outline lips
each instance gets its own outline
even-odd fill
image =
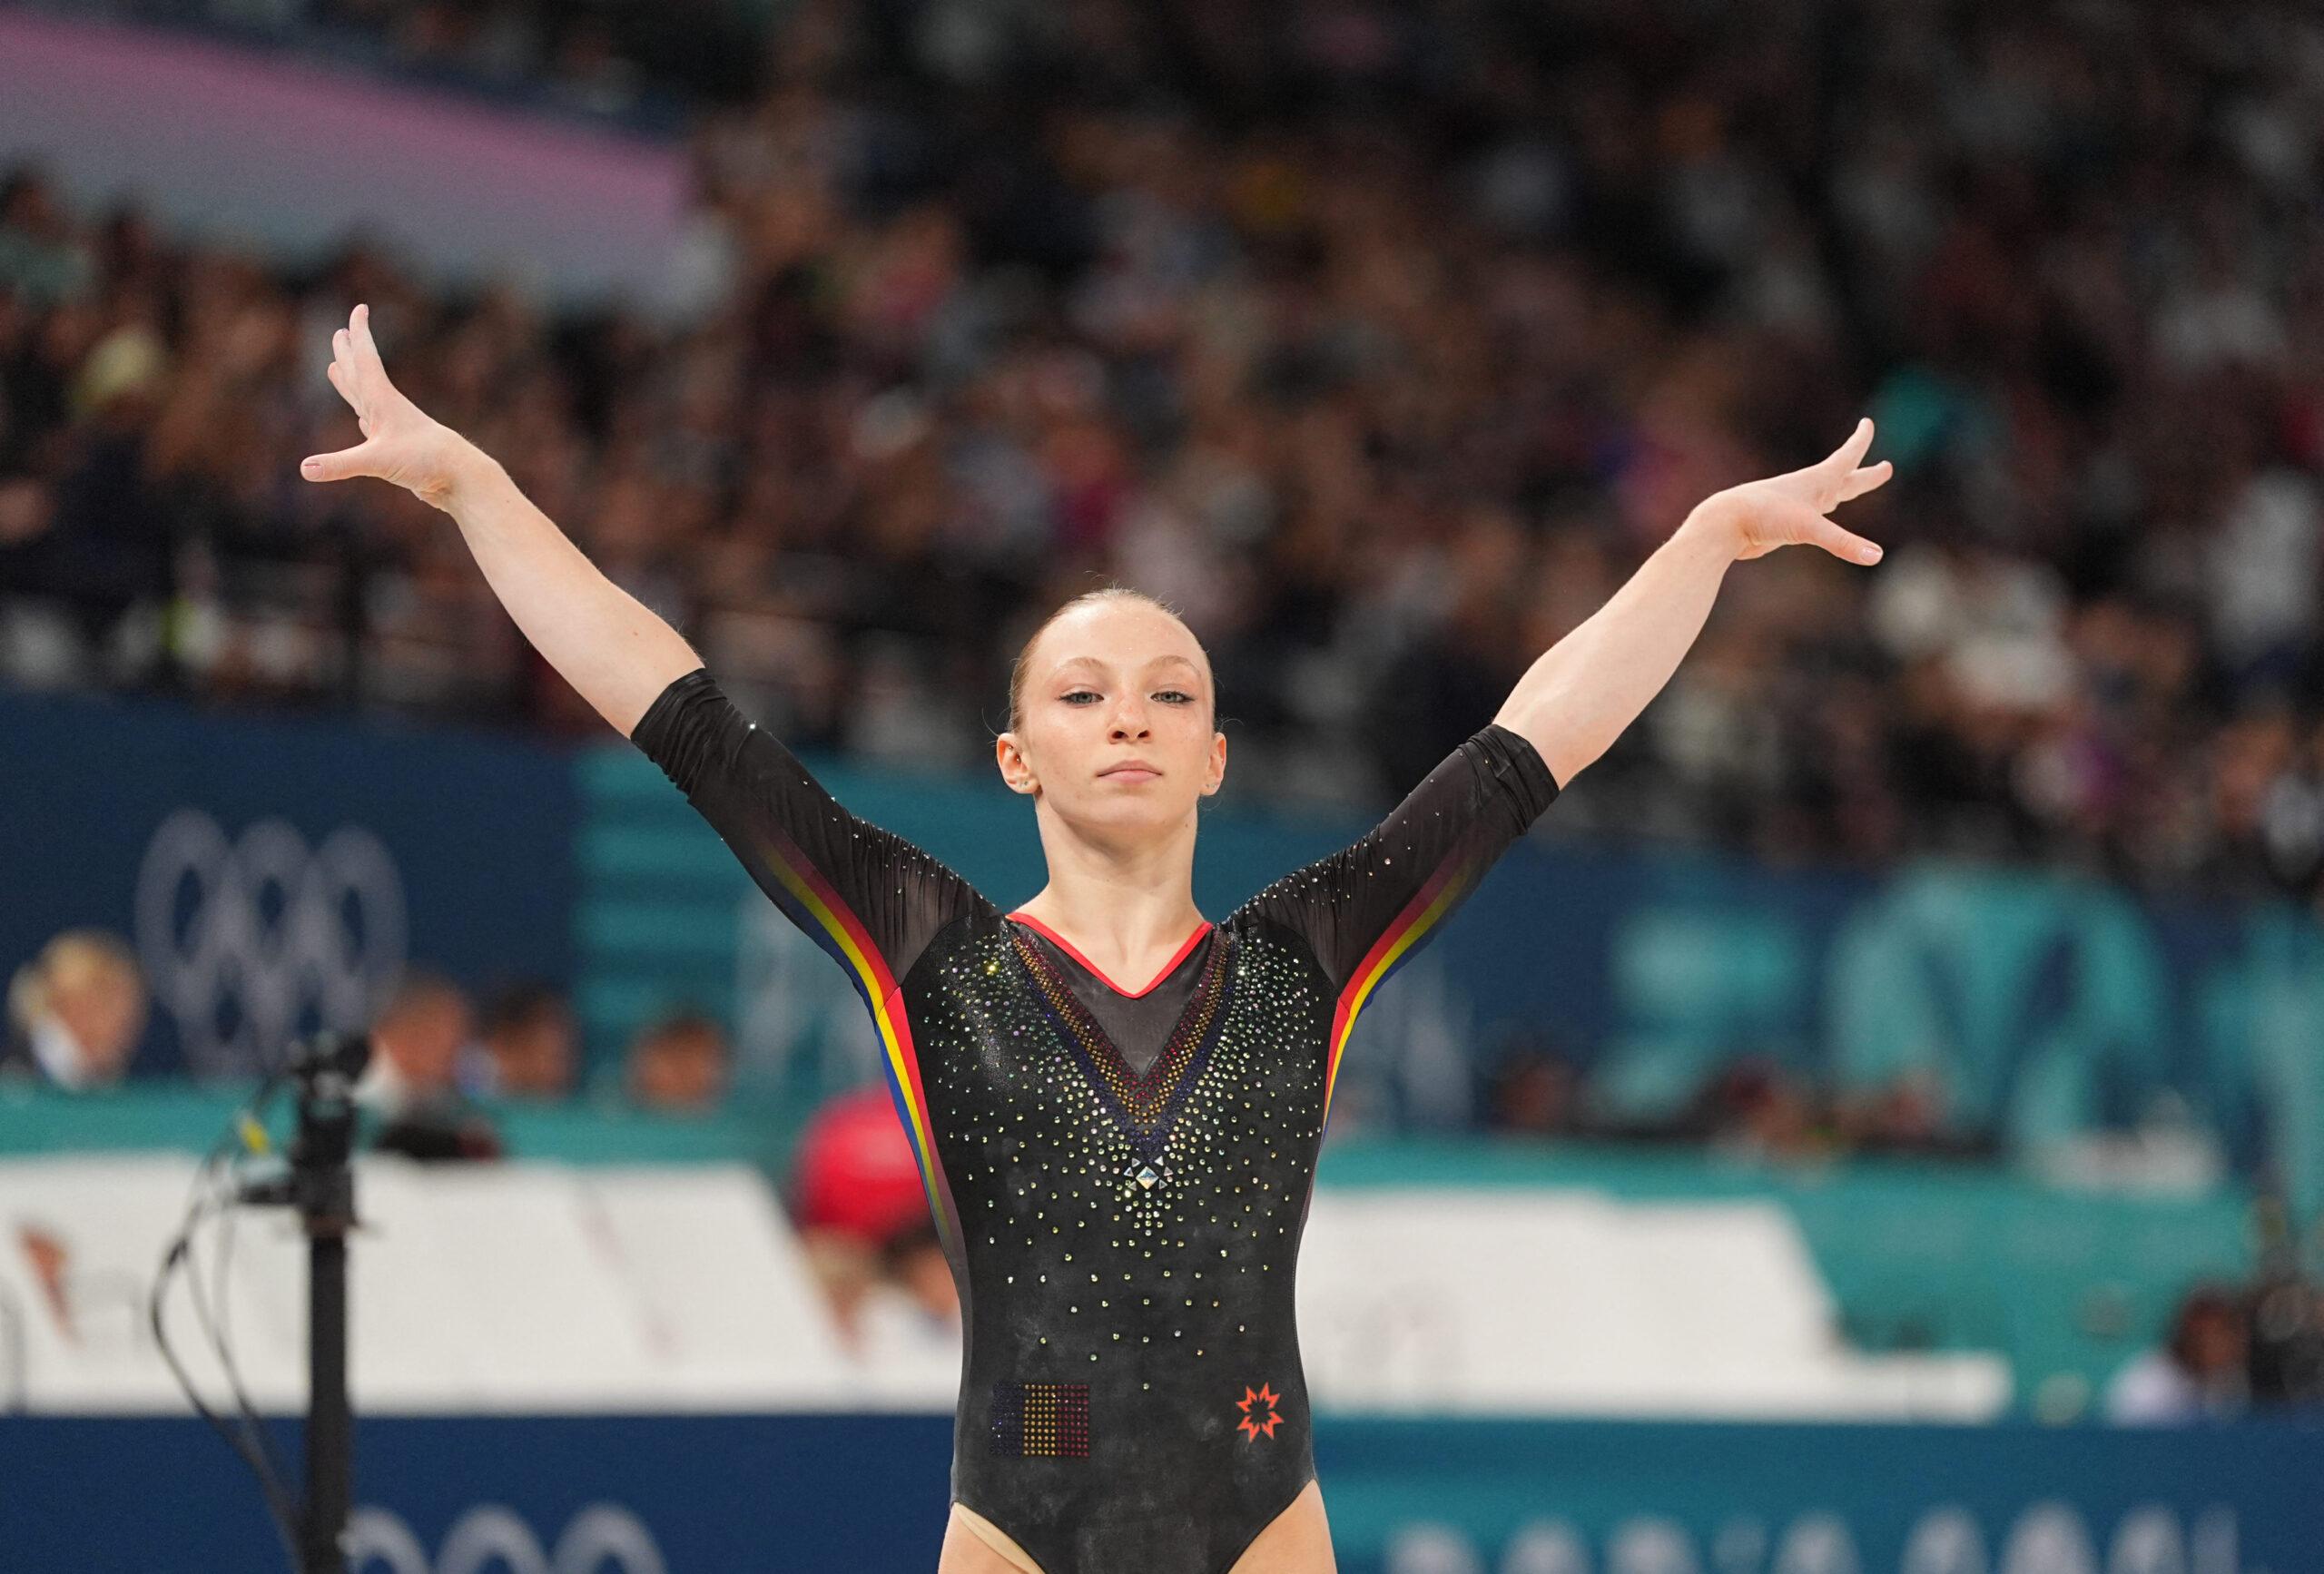
[[[1136,780],[1150,780],[1161,774],[1158,771],[1142,762],[1128,762],[1108,769],[1099,773],[1101,777],[1126,777]]]

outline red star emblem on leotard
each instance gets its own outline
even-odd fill
[[[1279,1399],[1267,1384],[1264,1383],[1255,1392],[1246,1385],[1245,1397],[1237,1402],[1237,1408],[1245,1412],[1246,1419],[1237,1423],[1238,1430],[1244,1431],[1255,1441],[1263,1433],[1271,1439],[1275,1426],[1283,1420],[1276,1408]],[[1256,1405],[1265,1405],[1264,1421],[1259,1420],[1252,1408]]]

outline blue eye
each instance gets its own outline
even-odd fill
[[[1093,698],[1098,697],[1092,691],[1083,690],[1070,692],[1061,697],[1064,701],[1071,702],[1085,695]]]
[[[1192,697],[1181,691],[1171,690],[1162,692],[1165,696],[1175,696],[1176,701],[1179,703],[1192,703]]]

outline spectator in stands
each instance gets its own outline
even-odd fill
[[[625,1081],[629,1098],[635,1105],[655,1111],[683,1114],[706,1113],[716,1107],[725,1093],[729,1051],[724,1030],[715,1020],[699,1010],[687,1009],[672,1014],[648,1026],[635,1039],[626,1057]]]
[[[1772,1056],[1744,1056],[1716,1073],[1681,1120],[1684,1135],[1723,1151],[1758,1160],[1794,1160],[1829,1155],[1835,1143],[1810,1087]]]
[[[425,1161],[493,1159],[503,1156],[503,1143],[488,1120],[465,1100],[457,1085],[455,1070],[473,1032],[471,1010],[463,990],[439,973],[417,969],[409,971],[372,1028],[372,1059],[357,1094],[379,1124],[372,1147]]]
[[[1581,1126],[1579,1073],[1571,1058],[1561,1052],[1551,1034],[1529,1023],[1503,1038],[1486,1090],[1485,1125],[1500,1133],[1543,1137],[1577,1133]]]
[[[112,1085],[122,1079],[140,1040],[147,1016],[146,989],[133,954],[121,939],[100,930],[82,929],[58,934],[14,976],[8,992],[8,1034],[0,1052],[0,1074],[39,1078],[58,1088],[79,1090]]]
[[[510,985],[493,997],[483,1012],[481,1038],[465,1079],[471,1092],[485,1097],[554,1099],[566,1097],[573,1088],[576,1059],[575,1023],[564,996],[551,985],[536,981]]]
[[[1912,1067],[1863,1094],[1836,1099],[1835,1117],[1846,1147],[1853,1152],[1940,1158],[1986,1158],[1999,1152],[1999,1141],[1993,1133],[1965,1129],[1951,1119],[1948,1088],[1943,1070],[1933,1065]]]
[[[2248,1403],[2248,1323],[2243,1300],[2228,1286],[2205,1284],[2191,1288],[2176,1309],[2165,1343],[2136,1358],[2114,1377],[2107,1391],[2106,1408],[2110,1420],[2132,1424],[2177,1424],[2229,1418],[2242,1412]]]
[[[845,1346],[866,1362],[957,1359],[960,1337],[958,1293],[934,1227],[914,1150],[884,1086],[873,1085],[837,1096],[817,1111],[801,1136],[790,1189],[793,1217]]]

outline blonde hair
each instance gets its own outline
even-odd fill
[[[20,967],[11,979],[7,999],[8,1017],[21,1028],[29,1030],[49,1015],[51,999],[59,987],[68,990],[102,973],[130,979],[143,989],[143,977],[132,950],[115,936],[96,928],[64,930],[50,939],[34,959]]]
[[[1057,608],[1025,641],[1013,664],[1010,676],[1008,730],[1019,731],[1022,724],[1022,699],[1029,676],[1029,656],[1046,630],[1065,615],[1088,606],[1128,601],[1141,603],[1185,625],[1184,618],[1176,607],[1158,598],[1131,587],[1113,584],[1078,595]],[[1212,686],[1211,710],[1214,728],[1216,724],[1217,701],[1215,673],[1210,670],[1208,654],[1197,636],[1195,641]]]

